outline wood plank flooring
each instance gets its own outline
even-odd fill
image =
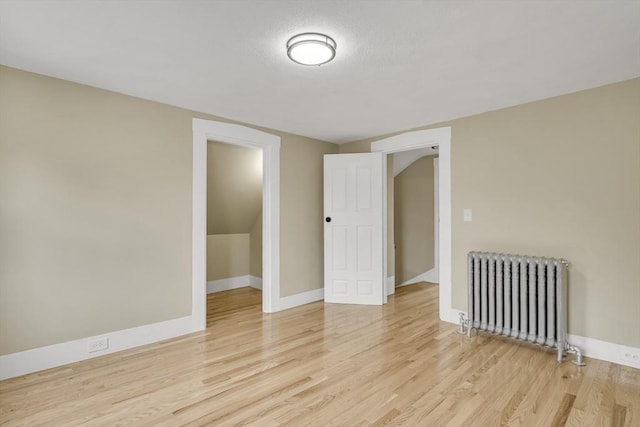
[[[384,307],[314,303],[275,314],[261,314],[260,292],[251,287],[209,295],[208,327],[206,331],[0,382],[0,425],[92,425],[178,426],[182,425],[323,426],[489,426],[498,425],[543,426],[640,426],[640,370],[587,358],[587,367],[581,369],[568,362],[557,365],[553,351],[483,334],[470,340],[455,333],[456,326],[437,320],[438,286],[424,283],[400,288]]]

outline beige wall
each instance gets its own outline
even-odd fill
[[[465,254],[472,249],[564,257],[571,262],[569,293],[569,329],[571,333],[640,348],[640,78],[635,80],[454,121],[452,150],[453,166],[453,283],[465,283]],[[456,285],[453,296],[454,305],[460,309],[467,304],[464,288]],[[474,222],[462,222],[463,208],[472,208]]]
[[[574,334],[640,348],[640,78],[439,124],[428,127],[452,126],[452,279],[454,308],[466,310],[466,253],[471,250],[498,251],[565,258],[571,262],[569,293],[569,331]],[[473,208],[473,222],[462,222],[463,208]],[[352,145],[358,149],[369,146],[372,139]],[[345,152],[353,147],[341,147]]]
[[[396,176],[394,181],[395,191],[395,201],[394,205],[395,215],[396,273],[396,284],[400,284],[434,268],[434,168],[433,164],[434,156],[427,156],[417,160]]]
[[[226,279],[235,277],[246,276],[250,274],[250,233],[241,233],[237,234],[207,235],[207,281]]]
[[[217,142],[209,140],[207,152],[207,231],[208,235],[221,234],[248,233],[262,208],[262,150]]]
[[[262,224],[263,218],[261,209],[255,220],[250,232],[250,274],[255,277],[261,278],[263,277],[262,266],[262,253],[263,255],[262,247],[263,243],[262,234]]]
[[[0,66],[0,355],[190,315],[191,309],[192,117],[226,121],[228,120],[10,68]],[[285,296],[322,287],[322,154],[338,152],[336,145],[303,137],[255,127],[281,136],[281,294]]]
[[[291,238],[286,242],[281,241],[281,298],[305,291],[323,288],[323,234],[324,228],[323,207],[323,154],[337,154],[338,146],[334,144],[303,144],[290,141],[283,141],[281,157],[281,182],[288,183],[281,188],[281,227],[286,228]]]
[[[227,121],[220,118],[0,66],[0,355],[189,315],[191,307],[191,118],[196,117]],[[640,91],[640,78],[621,83],[435,125],[452,125],[453,307],[466,309],[466,251],[492,250],[564,257],[571,261],[569,332],[640,348],[638,305],[640,298]],[[270,130],[281,137],[281,296],[286,296],[322,287],[322,155],[339,152],[337,145]],[[340,147],[341,152],[369,150],[370,140]],[[473,208],[474,222],[462,222],[462,208]]]
[[[191,276],[191,184],[190,113],[174,108],[0,66],[0,355],[188,315],[191,310],[190,280]]]
[[[372,141],[379,139],[380,138],[373,138],[369,139],[360,141],[356,141],[349,143],[339,145],[339,152],[342,154],[364,152],[370,152],[371,144]]]

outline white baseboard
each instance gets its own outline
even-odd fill
[[[250,286],[251,280],[249,274],[244,276],[240,276],[229,278],[210,281],[207,282],[207,293],[213,293],[218,292]]]
[[[190,333],[195,331],[191,315],[180,318],[174,319],[85,338],[0,356],[0,380],[14,377],[79,361],[171,338]],[[88,353],[88,341],[108,338],[108,349],[90,353]]]
[[[425,273],[423,280],[424,281],[437,284],[439,283],[439,277],[438,270],[437,268],[433,268]]]
[[[446,313],[446,316],[443,316],[443,313],[440,313],[440,320],[450,323],[460,324],[459,323],[460,316],[459,318],[459,316],[461,313],[465,315],[465,320],[466,318],[466,312],[459,310],[455,309],[451,309],[449,313]]]
[[[261,277],[251,276],[249,278],[250,286],[254,288],[262,290],[263,286],[262,284],[263,280]]]
[[[79,361],[187,334],[195,331],[191,315],[184,317],[75,340],[48,346],[0,356],[0,380],[14,377]],[[591,338],[569,334],[568,341],[582,350],[585,356],[618,364],[640,369],[640,348],[632,347],[603,341]],[[324,289],[318,289],[280,299],[280,311],[309,303],[322,300],[324,296]],[[109,348],[105,350],[91,353],[88,352],[88,342],[104,338],[108,338]],[[451,323],[458,324],[460,310],[452,309],[446,317],[441,316],[441,320]]]
[[[619,344],[602,341],[592,338],[568,334],[568,342],[582,350],[584,356],[606,361],[618,364],[640,369],[640,348],[636,348]],[[631,355],[626,358],[625,355]]]
[[[637,348],[577,335],[568,334],[567,340],[570,344],[580,348],[584,356],[605,361],[640,369],[640,348]],[[441,316],[441,320],[451,323],[459,324],[459,313],[464,313],[466,319],[466,312],[452,308],[446,317]]]
[[[386,289],[387,295],[390,295],[395,293],[395,276],[391,276],[386,278]]]
[[[405,286],[410,284],[414,284],[418,282],[424,281],[432,283],[438,283],[438,272],[436,268],[434,268],[426,272],[420,274],[404,282],[396,287]]]
[[[317,289],[286,297],[280,298],[280,305],[279,310],[284,310],[313,302],[320,301],[324,299],[324,288],[319,288],[321,289]]]
[[[262,278],[254,276],[246,275],[244,276],[239,276],[225,279],[221,279],[207,282],[207,294],[212,293],[235,289],[249,286],[258,289],[262,290]]]

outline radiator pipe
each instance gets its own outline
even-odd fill
[[[581,349],[568,343],[566,343],[564,347],[568,350],[567,351],[575,354],[575,359],[571,362],[575,365],[580,366],[586,366],[586,364],[583,360],[582,358],[582,354]]]

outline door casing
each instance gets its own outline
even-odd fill
[[[279,239],[280,235],[280,146],[281,140],[279,136],[260,131],[244,126],[215,121],[194,118],[192,123],[193,137],[193,198],[192,213],[193,217],[192,228],[192,318],[194,331],[206,329],[206,241],[207,231],[206,227],[207,173],[207,141],[212,140],[229,144],[254,148],[262,148],[263,154],[263,285],[262,303],[263,312],[269,313],[280,310],[280,291],[279,287],[280,263]]]
[[[451,210],[451,126],[439,128],[407,132],[387,138],[376,141],[371,144],[371,152],[381,152],[387,154],[434,146],[438,146],[439,159],[438,172],[439,215],[440,221],[438,231],[439,242],[438,261],[439,287],[439,315],[441,320],[454,323],[458,322],[459,311],[452,308],[452,276],[451,225],[452,221]],[[387,276],[387,259],[389,255],[387,251],[387,211],[383,209],[383,242],[384,260],[383,265],[385,281]],[[383,178],[383,206],[387,206],[387,180]],[[386,171],[386,155],[383,160],[383,170]]]

